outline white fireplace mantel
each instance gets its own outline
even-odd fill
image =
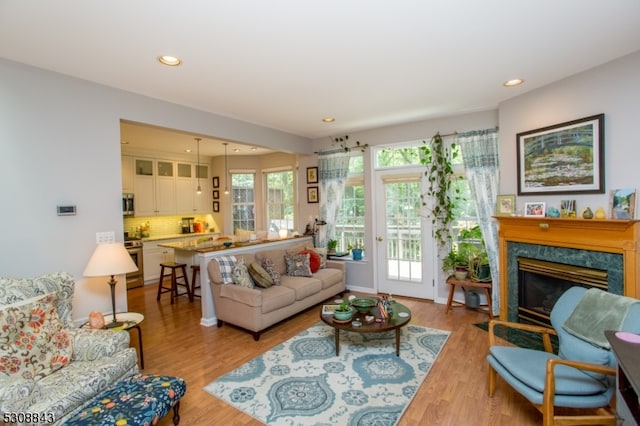
[[[513,242],[587,250],[598,252],[617,253],[623,255],[624,278],[623,289],[626,296],[638,298],[640,294],[640,253],[638,249],[638,242],[640,238],[640,220],[614,220],[543,218],[535,218],[516,216],[495,216],[499,226],[500,301],[500,318],[507,320],[507,304],[509,287],[507,269],[508,242]],[[558,259],[549,259],[553,261]]]

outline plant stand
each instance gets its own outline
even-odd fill
[[[445,313],[448,313],[452,308],[462,307],[481,310],[488,313],[490,319],[493,319],[491,294],[492,282],[476,282],[468,280],[457,280],[454,276],[450,276],[445,282],[450,286],[446,310]],[[480,304],[476,307],[468,306],[467,304],[453,300],[454,291],[456,286],[461,286],[465,292],[470,291],[468,288],[477,289],[484,292],[487,300],[487,304]]]

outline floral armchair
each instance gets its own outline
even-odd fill
[[[84,403],[112,384],[138,372],[136,349],[129,347],[129,333],[124,331],[94,330],[75,327],[72,318],[72,301],[74,281],[69,273],[54,273],[31,279],[0,278],[0,415],[6,412],[50,413],[58,425],[82,407]]]

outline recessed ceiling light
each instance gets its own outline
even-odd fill
[[[125,145],[123,144],[129,144],[129,142],[124,140],[121,140],[121,144]]]
[[[167,55],[163,55],[159,57],[158,56],[159,63],[160,62],[165,65],[172,66],[177,66],[181,64],[181,60],[179,58],[172,56]]]
[[[326,123],[331,123],[335,121],[335,118],[331,117],[326,117],[321,120]]]
[[[506,87],[510,87],[517,86],[523,83],[525,81],[521,79],[513,79],[505,82],[502,84]]]
[[[186,154],[187,153],[191,153],[192,151],[192,149],[185,149]]]
[[[256,147],[252,147],[251,149],[252,151],[256,151],[259,149]]]
[[[237,153],[238,152],[240,152],[240,149],[236,148],[233,150],[233,151]]]

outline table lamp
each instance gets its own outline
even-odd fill
[[[106,325],[107,328],[111,328],[123,325],[116,318],[115,297],[115,286],[117,282],[114,278],[115,275],[120,275],[139,270],[122,243],[114,242],[116,243],[102,243],[98,244],[85,269],[83,275],[86,277],[110,276],[108,283],[110,287],[111,295],[113,317],[112,322]]]

